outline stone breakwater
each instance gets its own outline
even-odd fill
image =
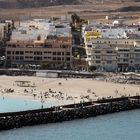
[[[76,119],[79,119],[91,117],[95,117],[95,116],[124,111],[135,109],[140,109],[140,96],[134,96],[132,97],[125,97],[109,99],[103,99],[98,101],[81,103],[76,104],[72,104],[63,106],[59,106],[50,108],[35,110],[24,111],[20,112],[2,113],[0,113],[0,130],[7,130],[15,128],[19,128],[25,126],[30,126],[42,124],[53,123],[59,122],[68,121]]]

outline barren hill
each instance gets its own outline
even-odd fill
[[[121,3],[119,2],[124,3],[130,2],[132,3],[136,2],[140,2],[140,0],[0,0],[0,8],[4,9],[7,8],[28,8],[43,7],[51,6],[64,5],[68,5],[83,4],[89,4],[102,3],[106,4],[107,3]]]
[[[138,24],[140,17],[140,0],[0,0],[0,19],[5,19],[10,18],[11,20],[11,17],[16,20],[23,19],[26,17],[33,18],[41,18],[58,17],[65,16],[69,18],[73,12],[77,13],[81,18],[92,20],[99,20],[100,22],[104,22],[106,16],[109,16],[110,19],[124,18],[126,22],[128,21],[132,23],[137,22]]]
[[[63,5],[77,4],[80,2],[77,0],[0,0],[0,8],[27,8],[42,7],[50,6]]]

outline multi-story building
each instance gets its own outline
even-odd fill
[[[72,38],[71,34],[69,30],[67,32],[67,26],[63,27],[65,26],[60,25],[56,27],[56,23],[54,26],[53,24],[53,29],[48,28],[46,29],[46,33],[41,29],[33,29],[36,27],[30,27],[25,29],[24,27],[22,30],[20,26],[20,28],[13,31],[13,36],[12,36],[10,41],[7,43],[6,52],[7,66],[10,67],[23,67],[31,65],[39,65],[46,68],[55,69],[65,69],[63,68],[70,69],[72,66]],[[15,34],[19,34],[16,38]]]
[[[84,35],[85,46],[87,55],[87,61],[89,66],[92,66],[96,68],[94,69],[109,71],[126,71],[133,68],[134,69],[140,69],[140,36],[138,36],[136,37],[138,38],[130,38],[128,35],[128,31],[130,35],[131,33],[136,34],[137,32],[137,35],[139,34],[136,27],[131,28],[131,32],[129,27],[128,30],[125,26],[124,33],[123,32],[123,28],[117,30],[114,26],[113,29],[111,29],[107,30],[102,33],[102,29],[94,31],[86,31]],[[111,36],[110,34],[110,30],[111,30]],[[121,31],[120,33],[118,32],[120,30]],[[104,33],[106,32],[107,34]]]
[[[6,33],[6,25],[4,23],[0,23],[0,40],[1,40],[5,37]]]
[[[4,20],[6,21],[1,21],[0,24],[0,40],[7,39],[10,35],[14,27],[14,22],[11,20]]]

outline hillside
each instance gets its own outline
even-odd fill
[[[105,17],[109,15],[110,21],[107,22],[111,22],[112,17],[113,19],[124,18],[126,22],[133,23],[137,22],[138,24],[140,17],[140,0],[0,0],[0,19],[11,19],[11,17],[15,20],[31,18],[45,18],[56,17],[60,17],[64,18],[65,17],[70,18],[72,13],[77,13],[80,17],[84,19],[95,20],[101,22],[105,22]]]
[[[66,5],[77,4],[80,2],[77,0],[0,0],[0,8],[4,8],[2,9],[7,8],[27,8],[42,7],[52,6],[61,5]]]
[[[0,8],[5,9],[9,9],[9,8],[13,9],[18,8],[16,9],[21,8],[33,8],[53,6],[64,5],[68,5],[83,4],[91,4],[100,3],[104,4],[109,3],[124,3],[124,4],[128,2],[134,3],[139,2],[140,2],[140,0],[114,0],[116,1],[112,0],[0,0]],[[124,5],[127,6],[127,5],[128,4]]]

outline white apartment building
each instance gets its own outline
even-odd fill
[[[0,23],[0,40],[2,40],[5,36],[6,29],[6,25],[4,23]]]
[[[97,30],[95,32],[95,28],[93,31],[85,31],[84,38],[85,45],[87,56],[87,61],[89,66],[92,66],[99,70],[110,71],[126,71],[130,69],[131,68],[136,69],[140,69],[140,37],[136,39],[134,38],[129,38],[129,36],[127,36],[127,33],[131,33],[136,34],[134,33],[139,33],[136,27],[132,28],[124,29],[124,33],[121,26],[121,29],[119,29],[114,27],[113,26],[112,31],[109,29],[105,31],[102,31],[105,29]],[[111,35],[110,33],[111,31]]]
[[[1,40],[7,37],[8,35],[8,33],[9,35],[12,30],[14,26],[14,24],[12,20],[6,20],[2,22],[0,22],[0,40]]]

